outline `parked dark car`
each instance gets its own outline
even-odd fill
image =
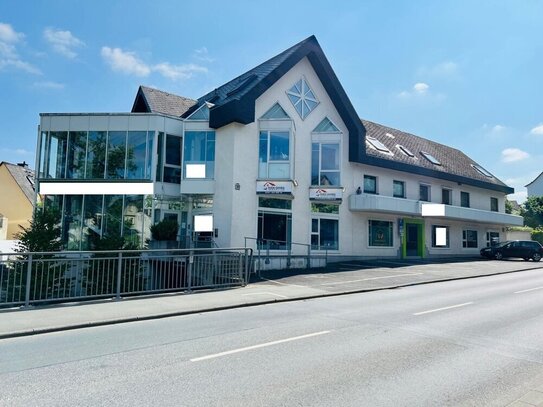
[[[515,257],[516,258],[522,258],[526,261],[530,259],[539,263],[543,255],[543,247],[538,241],[516,241],[508,241],[500,243],[494,246],[481,249],[480,252],[481,256],[493,259],[501,260],[503,258]]]

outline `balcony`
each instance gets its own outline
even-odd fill
[[[422,203],[421,213],[423,217],[429,217],[478,222],[503,225],[518,226],[522,226],[524,221],[523,217],[504,213],[455,206],[451,206],[442,204],[426,203]]]
[[[358,195],[351,195],[349,198],[349,209],[353,211],[378,212],[400,214],[410,216],[420,216],[421,212],[421,203],[418,201],[401,198],[397,198],[386,196],[367,194],[362,194]]]

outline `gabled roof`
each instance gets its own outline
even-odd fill
[[[377,139],[391,151],[394,155],[384,154],[366,145],[366,164],[389,168],[437,178],[503,192],[508,194],[515,191],[495,177],[488,177],[482,174],[473,167],[479,165],[460,150],[405,132],[366,120],[360,119],[367,131],[366,135]],[[433,164],[420,153],[422,152],[430,154],[438,160],[441,165]],[[413,153],[415,157],[411,157],[401,152],[397,145],[401,145]]]
[[[133,105],[132,110],[133,113],[139,112],[142,113],[158,113],[180,117],[191,107],[197,102],[195,100],[179,96],[152,88],[144,86],[140,86]]]
[[[524,186],[527,187],[531,185],[543,176],[543,172],[541,172],[535,179],[526,185]]]
[[[35,197],[34,176],[34,171],[28,168],[26,163],[17,164],[13,164],[5,162],[0,162],[0,166],[5,166],[6,168],[31,204],[34,204]]]
[[[307,57],[338,112],[349,131],[349,160],[360,162],[363,158],[364,128],[361,124],[356,112],[322,50],[315,36],[311,36],[272,58],[205,95],[199,98],[196,104],[182,116],[187,117],[195,110],[205,102],[210,102],[215,106],[210,109],[210,119],[209,124],[211,128],[219,128],[233,122],[247,124],[255,121],[255,100],[303,58]]]

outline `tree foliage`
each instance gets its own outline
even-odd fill
[[[15,236],[19,242],[16,251],[21,253],[24,252],[57,252],[62,249],[60,220],[60,213],[55,209],[37,209],[28,227],[20,226],[22,231]]]
[[[524,218],[524,224],[533,228],[537,228],[543,226],[543,196],[533,196],[527,198],[521,208],[521,214]]]

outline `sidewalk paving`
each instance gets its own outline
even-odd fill
[[[260,273],[260,278],[245,287],[230,290],[187,293],[179,293],[127,298],[120,301],[108,300],[83,302],[21,309],[10,309],[0,310],[0,339],[88,327],[220,310],[232,308],[356,293],[444,281],[477,277],[529,270],[539,271],[543,270],[543,263],[516,261],[490,261],[467,259],[432,262],[396,260],[359,261],[336,263],[325,269],[270,271]]]

